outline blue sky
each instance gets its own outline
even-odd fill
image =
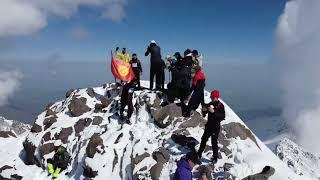
[[[94,87],[113,80],[110,70],[110,50],[118,46],[128,48],[130,53],[136,52],[142,61],[144,72],[142,78],[148,80],[149,57],[143,56],[147,46],[152,39],[156,40],[162,49],[162,55],[172,54],[177,51],[183,52],[187,48],[197,48],[204,56],[204,71],[207,77],[207,89],[220,89],[223,93],[223,99],[238,112],[245,112],[279,107],[279,88],[275,85],[274,78],[269,78],[273,68],[268,62],[272,57],[273,40],[279,17],[284,9],[285,1],[279,0],[210,0],[206,1],[194,0],[151,1],[147,0],[91,0],[71,1],[67,0],[55,1],[49,0],[33,1],[26,5],[20,1],[2,0],[0,4],[0,12],[6,14],[0,22],[0,84],[13,83],[10,87],[0,85],[0,95],[7,97],[0,102],[0,115],[15,119],[26,119],[29,123],[43,108],[48,102],[52,102],[62,99],[65,91],[72,88]],[[166,82],[170,79],[167,73]],[[13,11],[16,7],[20,11]]]
[[[48,26],[30,35],[11,38],[15,45],[13,50],[2,53],[2,57],[10,59],[41,60],[56,54],[64,60],[79,61],[104,61],[111,48],[117,45],[127,47],[130,53],[137,52],[143,61],[148,59],[142,56],[147,45],[151,39],[156,40],[162,48],[163,55],[169,54],[189,48],[197,48],[204,56],[207,61],[221,63],[227,62],[258,63],[267,61],[272,56],[273,36],[278,19],[284,8],[285,1],[279,0],[258,1],[254,0],[207,0],[203,1],[193,0],[152,1],[148,0],[132,0],[125,6],[126,17],[119,22],[103,19],[98,12],[99,8],[81,6],[76,14],[67,18],[62,18],[58,16],[52,16],[48,18]],[[81,32],[75,35],[71,35],[80,30]]]

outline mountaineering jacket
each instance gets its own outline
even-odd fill
[[[135,74],[136,75],[140,73],[141,71],[142,73],[142,67],[140,61],[141,60],[136,59],[132,59],[130,62],[132,68]]]
[[[129,63],[130,59],[130,57],[128,53],[124,54],[121,52],[116,52],[116,56],[123,61]]]
[[[68,165],[70,157],[68,153],[66,151],[62,153],[55,153],[53,159],[53,161],[61,167],[61,169],[66,169]]]
[[[195,75],[193,79],[192,88],[193,91],[199,91],[203,93],[204,92],[205,82],[206,77],[205,76],[202,71],[198,71]]]
[[[173,180],[192,180],[192,169],[186,159],[181,159],[177,164],[177,168],[175,173],[174,176]]]
[[[210,102],[210,103],[205,105],[205,107],[209,107],[209,106],[213,107],[214,111],[213,113],[209,112],[208,110],[203,113],[208,113],[208,120],[206,125],[205,126],[205,130],[214,131],[218,129],[220,129],[220,122],[225,119],[225,109],[223,104],[219,101],[214,101],[216,102]]]
[[[161,51],[160,47],[155,44],[151,44],[147,49],[146,54],[145,52],[145,56],[149,56],[147,55],[151,54],[150,60],[151,62],[151,68],[157,68],[158,65],[160,67],[162,65],[161,52]]]
[[[133,81],[131,82],[130,82],[124,85],[121,93],[121,103],[126,104],[128,104],[128,101],[131,100],[132,100],[133,89],[134,89]]]
[[[182,65],[183,66],[177,66],[173,69],[172,70],[172,86],[176,88],[186,89],[190,90],[191,86],[191,68],[187,67]]]
[[[204,104],[204,97],[205,79],[206,79],[204,73],[203,75],[202,71],[198,71],[195,75],[193,79],[192,86],[191,90],[193,91],[192,95],[189,101],[188,106],[187,112],[190,113],[191,110],[196,110],[201,102],[202,107]]]

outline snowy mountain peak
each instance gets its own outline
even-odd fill
[[[303,176],[308,177],[311,179],[320,179],[320,157],[315,156],[315,155],[301,147],[289,139],[284,137],[276,147],[276,152],[277,156],[299,175],[305,175]]]
[[[60,145],[65,146],[71,158],[68,168],[59,175],[59,179],[82,179],[86,178],[105,179],[171,179],[176,168],[176,162],[192,149],[198,149],[206,120],[200,113],[200,108],[189,118],[182,117],[180,107],[175,103],[160,107],[164,97],[161,92],[156,92],[145,89],[134,92],[133,102],[135,110],[130,120],[132,124],[127,124],[119,118],[120,99],[121,87],[114,84],[107,84],[101,87],[73,90],[68,91],[64,100],[48,105],[46,110],[37,117],[28,135],[24,136],[19,136],[16,140],[6,141],[7,145],[1,144],[1,155],[6,154],[0,162],[1,167],[0,178],[11,178],[16,175],[25,179],[48,179],[46,169],[48,159],[53,157],[55,149]],[[225,179],[241,179],[249,175],[260,172],[267,165],[275,169],[274,175],[269,179],[301,179],[290,169],[262,143],[230,108],[225,103],[226,118],[221,124],[222,128],[219,137],[219,158],[217,163],[214,167],[210,162],[212,154],[210,141],[208,143],[202,159],[203,165],[194,168],[194,178],[198,179],[199,172],[205,171],[209,176],[216,177],[222,174]],[[205,101],[210,101],[209,93],[205,92]],[[143,81],[141,85],[147,87],[148,82]]]
[[[12,137],[16,137],[30,130],[31,126],[26,124],[20,123],[22,122],[12,120],[8,120],[5,118],[1,116],[0,117],[0,137],[5,138]]]

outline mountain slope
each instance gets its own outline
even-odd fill
[[[164,107],[159,106],[164,97],[160,92],[155,93],[148,90],[135,91],[134,96],[135,111],[131,119],[131,125],[126,124],[118,117],[119,104],[121,87],[117,87],[113,84],[107,84],[102,87],[73,90],[68,91],[64,100],[48,105],[46,110],[37,117],[28,136],[24,134],[16,138],[8,138],[0,141],[1,148],[0,153],[4,157],[1,161],[0,167],[5,167],[0,170],[0,176],[7,178],[14,176],[20,176],[24,179],[48,179],[46,169],[46,160],[53,156],[55,148],[61,144],[66,146],[71,156],[71,161],[68,168],[60,175],[59,179],[82,179],[86,177],[97,179],[170,179],[176,168],[176,162],[188,152],[193,144],[198,149],[206,121],[197,111],[189,118],[182,118],[180,108],[175,104],[170,104]],[[202,160],[214,177],[224,167],[230,170],[225,174],[230,179],[241,179],[247,176],[261,171],[264,166],[269,165],[275,168],[277,172],[269,179],[304,179],[295,174],[260,141],[231,109],[225,103],[226,113],[226,120],[222,121],[222,128],[219,139],[220,157],[215,167],[207,165],[212,154],[209,141]],[[205,100],[209,102],[209,93],[205,93]],[[202,168],[198,167],[194,169],[196,179],[197,172]],[[142,82],[143,87],[149,82]]]

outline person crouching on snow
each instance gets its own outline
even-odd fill
[[[205,105],[203,109],[203,113],[204,117],[208,112],[208,119],[206,124],[205,127],[204,133],[201,139],[201,142],[200,147],[198,151],[198,155],[201,159],[202,154],[204,150],[209,137],[211,137],[212,148],[213,150],[213,155],[212,160],[214,164],[217,162],[218,156],[218,140],[220,129],[220,122],[225,119],[225,110],[224,106],[219,100],[220,96],[220,92],[217,90],[215,90],[211,92],[211,99],[212,101],[208,104]]]
[[[67,168],[70,158],[70,157],[65,147],[61,146],[57,148],[57,150],[52,159],[48,159],[47,162],[48,169],[49,171],[48,176],[52,175],[54,180],[55,179],[56,179],[60,173],[61,172]]]

